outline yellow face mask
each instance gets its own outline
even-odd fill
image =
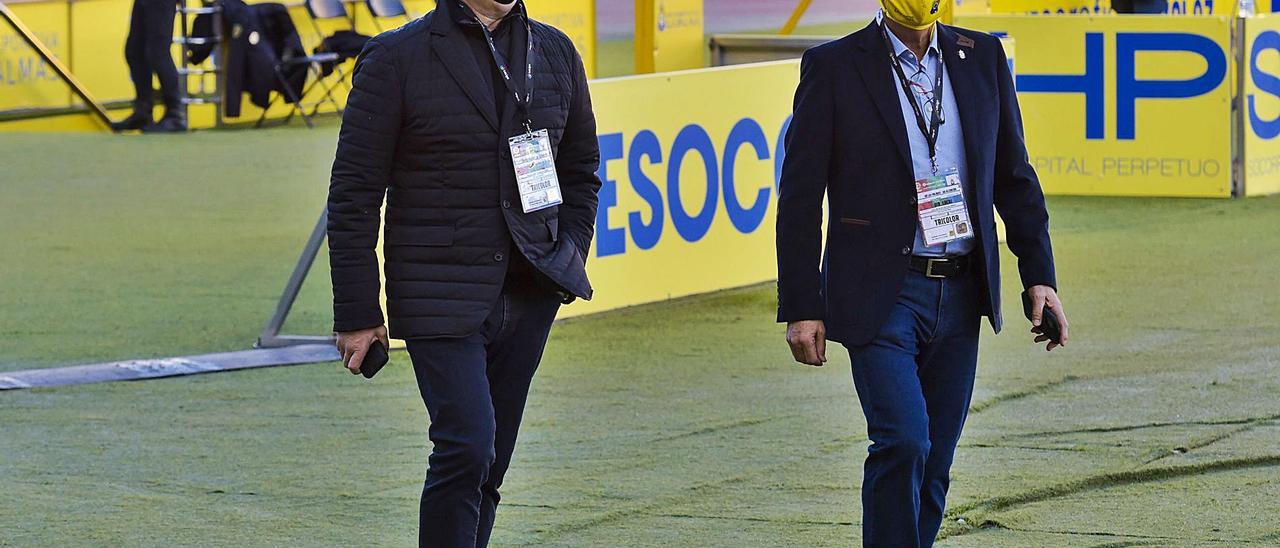
[[[880,0],[885,16],[906,27],[916,30],[922,30],[928,28],[942,16],[941,0]]]

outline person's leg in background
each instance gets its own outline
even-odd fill
[[[153,123],[153,105],[152,72],[148,63],[146,53],[145,28],[147,20],[145,3],[149,0],[134,0],[131,13],[129,29],[124,51],[126,60],[135,90],[135,96],[132,113],[126,119],[112,123],[112,129],[116,131],[141,129]]]
[[[492,531],[500,498],[499,489],[510,464],[532,379],[541,359],[548,336],[561,302],[560,296],[533,281],[517,282],[510,292],[504,291],[507,312],[504,326],[489,348],[489,387],[496,419],[495,460],[481,489],[483,495],[476,546],[486,546]]]
[[[146,63],[150,71],[155,73],[159,81],[165,108],[165,113],[160,121],[142,129],[152,132],[177,132],[186,131],[187,125],[181,98],[177,69],[172,56],[173,31],[176,12],[176,2],[172,0],[136,0],[145,4],[145,16],[144,35]]]
[[[910,272],[887,320],[874,340],[863,346],[849,346],[854,382],[867,423],[871,446],[865,463],[862,491],[863,517],[863,542],[864,546],[913,547],[921,545],[918,524],[921,486],[924,480],[926,459],[930,452],[929,415],[918,375],[917,358],[921,342],[927,339],[926,329],[932,324],[936,299],[932,298],[934,281]]]
[[[967,274],[956,278],[941,280],[937,326],[919,359],[919,378],[928,410],[930,450],[925,466],[921,495],[919,526],[922,546],[931,547],[940,528],[945,508],[945,499],[949,485],[949,472],[970,404],[976,370],[981,319],[978,302],[979,293],[975,275]]]

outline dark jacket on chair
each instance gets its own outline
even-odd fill
[[[225,61],[226,86],[223,115],[233,118],[240,116],[243,94],[248,92],[252,103],[260,108],[266,108],[270,101],[270,93],[284,91],[274,72],[274,66],[283,59],[306,56],[300,38],[285,6],[278,3],[245,4],[242,0],[223,0],[221,4],[223,28],[221,34],[228,42]],[[300,65],[286,72],[286,81],[295,96],[300,96],[307,79],[306,67]],[[214,36],[212,27],[213,17],[203,13],[193,21],[193,36],[206,38]],[[189,51],[189,62],[199,65],[212,53],[214,46],[210,44],[192,46]],[[291,102],[288,95],[282,94],[281,100]]]
[[[777,217],[779,321],[824,320],[828,339],[857,346],[871,341],[891,312],[907,272],[918,220],[909,142],[885,43],[875,22],[859,32],[808,50],[803,57],[792,122],[788,130]],[[992,35],[938,24],[939,44],[960,113],[968,168],[965,198],[979,243],[970,255],[986,310],[996,331],[1001,330],[999,253],[993,205],[1005,220],[1008,245],[1017,257],[1023,286],[1056,285],[1045,203],[1038,179],[1028,160],[1013,79],[1000,41]],[[826,249],[822,248],[821,218],[824,195],[829,205]]]
[[[568,37],[552,27],[532,21],[534,97],[531,108],[533,127],[550,132],[564,204],[526,214],[522,211],[507,140],[524,131],[509,93],[500,120],[492,91],[479,71],[491,68],[478,65],[451,11],[458,9],[446,0],[432,13],[369,41],[357,62],[333,167],[328,205],[328,230],[334,298],[335,331],[346,331],[377,326],[383,322],[379,301],[379,272],[375,250],[380,224],[379,210],[386,196],[384,247],[390,334],[395,338],[458,337],[470,335],[481,325],[499,295],[512,253],[519,253],[568,294],[589,300],[592,291],[585,272],[585,261],[594,230],[597,203],[599,150],[583,64]]]

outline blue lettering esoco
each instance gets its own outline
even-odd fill
[[[785,154],[783,141],[791,117],[785,120],[776,138],[771,142],[758,122],[747,116],[734,124],[721,148],[700,124],[688,123],[678,132],[669,147],[665,147],[653,130],[641,130],[631,137],[629,146],[624,147],[624,133],[611,133],[598,136],[602,160],[598,173],[602,182],[596,225],[596,257],[604,257],[626,253],[629,242],[642,251],[657,247],[669,223],[682,240],[692,243],[701,240],[711,229],[721,203],[733,228],[744,235],[757,230],[765,220],[771,197],[775,194]],[[759,188],[753,198],[739,195],[736,173],[737,154],[744,147],[748,147],[759,161],[774,161],[773,184]],[[627,178],[634,192],[648,208],[648,223],[640,211],[626,212],[626,222],[618,226],[610,226],[609,213],[618,203],[618,182],[609,176],[609,161],[626,159]],[[705,171],[706,198],[698,211],[690,211],[680,198],[681,169],[685,161],[700,161]],[[665,181],[653,181],[641,168],[666,163]]]

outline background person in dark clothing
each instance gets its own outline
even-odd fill
[[[1162,14],[1168,12],[1168,4],[1167,0],[1113,0],[1111,7],[1115,13],[1124,14]]]
[[[560,304],[593,294],[584,269],[596,219],[599,149],[583,63],[570,40],[558,30],[527,18],[523,4],[488,0],[439,0],[433,13],[370,40],[358,60],[333,167],[328,205],[328,225],[337,343],[347,368],[356,373],[371,343],[388,341],[379,298],[380,280],[375,247],[379,239],[380,207],[386,198],[384,249],[389,335],[406,340],[419,387],[429,413],[432,450],[420,508],[420,542],[422,546],[471,547],[487,545],[499,500],[499,489],[511,458],[529,387]],[[540,209],[523,205],[508,139],[545,130],[563,202]],[[498,68],[500,61],[508,67],[509,82]],[[495,45],[491,51],[484,28],[488,28]]]
[[[178,132],[187,130],[185,115],[182,106],[177,70],[171,54],[171,45],[173,41],[173,27],[177,3],[173,0],[135,0],[132,8],[130,28],[125,47],[125,54],[135,88],[133,112],[124,120],[111,124],[115,131],[140,129],[147,132]],[[159,123],[153,123],[154,92],[152,85],[152,74],[159,78],[165,109],[165,113]]]

